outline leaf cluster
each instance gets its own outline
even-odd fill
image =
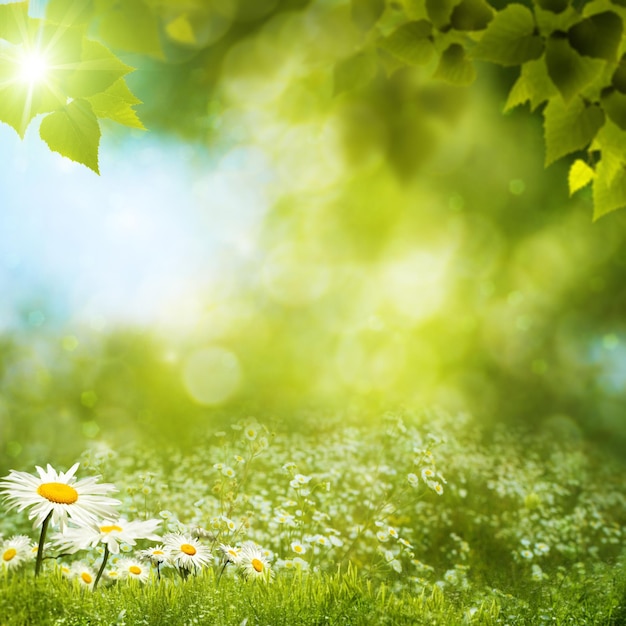
[[[542,110],[546,147],[545,166],[567,155],[576,155],[569,174],[570,195],[591,183],[593,187],[594,215],[595,219],[626,205],[626,52],[624,36],[626,5],[622,0],[592,0],[577,2],[566,0],[534,0],[530,2],[501,2],[482,0],[406,0],[402,6],[371,0],[351,0],[354,23],[367,31],[363,50],[339,63],[335,69],[336,91],[345,91],[359,86],[377,72],[376,60],[389,69],[389,57],[393,58],[392,71],[399,66],[421,66],[430,72],[430,77],[457,85],[469,85],[476,79],[476,61],[485,61],[507,67],[519,67],[519,75],[507,98],[505,112],[527,102],[531,111]]]
[[[90,37],[84,9],[87,3],[51,0],[46,20],[29,16],[28,1],[0,5],[0,120],[11,126],[22,138],[32,120],[40,114],[44,115],[38,132],[51,149],[99,173],[98,152],[101,133],[99,119],[107,118],[133,128],[144,128],[133,108],[139,101],[127,86],[124,77],[133,70],[103,44]],[[37,77],[28,73],[28,64],[39,64]]]
[[[349,99],[351,94],[366,93],[365,106],[400,111],[385,133],[392,138],[388,160],[409,172],[420,157],[413,143],[428,144],[428,126],[423,119],[423,107],[414,105],[413,90],[403,88],[402,68],[418,68],[428,80],[465,88],[475,81],[480,61],[515,68],[520,72],[507,97],[505,112],[523,104],[543,114],[547,166],[564,156],[574,156],[569,175],[570,194],[592,184],[595,219],[626,204],[626,47],[624,43],[625,0],[337,0],[337,10],[347,9],[360,43],[333,66],[335,98]],[[131,68],[110,50],[118,50],[157,62],[169,109],[180,104],[175,74],[190,72],[189,80],[205,95],[189,98],[206,111],[210,91],[219,79],[220,64],[234,43],[251,33],[273,14],[305,8],[310,0],[285,0],[277,3],[231,0],[215,3],[192,0],[182,3],[172,0],[49,0],[44,18],[31,18],[27,1],[0,5],[0,118],[23,136],[33,117],[44,114],[39,133],[52,149],[97,171],[101,118],[108,118],[132,128],[144,128],[133,108],[139,102],[124,81]],[[31,82],[19,78],[20,59],[35,50],[45,54],[47,71],[43,80]],[[158,88],[149,97],[158,99]]]

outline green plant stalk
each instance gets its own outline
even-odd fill
[[[101,578],[107,563],[110,552],[109,551],[108,544],[105,544],[105,549],[102,562],[97,574],[96,579],[93,586],[93,591],[95,591]]]
[[[40,572],[43,559],[43,550],[48,526],[52,515],[52,511],[50,511],[42,524],[38,548],[35,567],[35,576],[38,576]]]

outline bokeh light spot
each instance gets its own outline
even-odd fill
[[[232,352],[223,348],[214,346],[196,351],[187,358],[183,370],[183,381],[186,389],[190,396],[197,402],[204,405],[215,405],[220,404],[232,397],[240,385],[242,376],[239,361],[236,355]]]
[[[607,350],[611,351],[616,349],[620,343],[618,337],[614,334],[608,334],[603,337],[602,341],[603,347]]]
[[[271,253],[264,266],[263,271],[264,284],[273,298],[282,304],[289,306],[300,306],[311,303],[321,297],[327,289],[330,277],[328,268],[318,254],[301,246],[290,244],[285,244],[278,247]]]
[[[98,435],[100,431],[100,427],[96,422],[92,421],[87,421],[82,424],[82,430],[83,434],[86,438],[93,439]]]
[[[78,339],[73,335],[64,336],[61,342],[61,345],[64,350],[68,352],[73,352],[78,347],[79,343]]]
[[[94,408],[98,401],[98,397],[93,390],[88,390],[81,393],[81,404],[88,408]]]
[[[444,303],[448,287],[447,282],[447,270],[449,253],[445,251],[414,251],[385,265],[381,279],[381,286],[388,299],[397,312],[404,316],[414,323],[430,318],[440,310]]]
[[[406,357],[406,350],[402,341],[390,333],[383,331],[362,330],[355,333],[347,333],[343,338],[338,348],[336,356],[336,368],[337,372],[346,384],[362,392],[378,391],[387,389],[393,385],[405,365]]]
[[[525,189],[525,184],[523,180],[519,179],[512,179],[509,184],[509,190],[511,194],[519,196],[524,193]]]

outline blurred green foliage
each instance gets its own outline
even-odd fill
[[[270,165],[267,185],[275,202],[265,217],[253,263],[223,295],[199,294],[200,312],[175,335],[167,336],[147,327],[96,333],[85,328],[24,325],[23,332],[4,338],[0,355],[0,431],[4,455],[17,459],[37,441],[43,450],[53,444],[70,455],[87,437],[149,437],[185,442],[232,410],[275,415],[300,427],[310,405],[330,410],[351,406],[437,404],[474,413],[479,420],[521,422],[532,428],[548,420],[574,425],[619,451],[626,437],[621,409],[626,385],[624,216],[619,212],[592,225],[593,196],[589,187],[568,198],[568,164],[561,161],[546,169],[542,115],[510,108],[529,100],[535,110],[546,94],[509,92],[520,80],[518,70],[467,60],[460,45],[446,31],[448,18],[460,33],[485,28],[489,22],[485,2],[367,2],[277,0],[75,2],[51,0],[48,16],[62,23],[67,12],[81,6],[80,19],[135,70],[126,80],[143,103],[138,114],[152,133],[173,134],[209,146],[217,158],[260,150]],[[569,153],[585,162],[599,151],[582,152],[597,132],[598,119],[580,136],[560,126],[553,144],[548,133],[548,162]],[[524,62],[521,79],[526,81],[545,45],[533,39],[509,65]],[[560,3],[541,3],[544,30],[562,13]],[[559,90],[570,97],[571,83],[544,86],[552,107]],[[434,50],[432,23],[439,37],[450,36],[450,46]],[[578,48],[588,46],[587,31],[570,34]],[[588,50],[594,58],[614,55],[612,49]],[[476,67],[478,78],[470,90],[465,87]],[[599,117],[585,103],[580,115]],[[490,3],[498,10],[511,3]]]

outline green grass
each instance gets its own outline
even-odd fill
[[[332,575],[318,574],[278,578],[272,585],[246,583],[226,577],[217,584],[215,575],[210,571],[201,576],[176,584],[170,580],[157,585],[122,584],[92,592],[76,588],[70,581],[49,574],[38,579],[24,573],[4,580],[0,586],[0,623],[4,626],[60,625],[79,626],[100,624],[165,626],[195,624],[288,626],[322,624],[605,624],[617,626],[624,623],[625,614],[619,603],[624,593],[624,579],[598,578],[576,588],[567,588],[558,596],[553,588],[528,601],[521,601],[510,596],[492,594],[481,602],[470,602],[461,594],[448,594],[438,588],[416,595],[405,592],[393,594],[385,584],[375,585],[363,579],[352,569],[345,573]],[[603,593],[595,593],[601,581]]]
[[[280,576],[271,585],[251,583],[225,576],[218,582],[212,570],[186,581],[167,580],[155,585],[119,584],[93,592],[79,588],[60,576],[49,574],[36,579],[28,572],[5,578],[0,584],[0,625],[5,626],[34,626],[138,625],[163,626],[203,624],[280,626],[338,624],[417,624],[475,624],[479,625],[512,624],[574,624],[618,626],[626,622],[624,576],[616,577],[617,570],[606,569],[587,581],[540,588],[529,594],[524,590],[525,599],[508,594],[484,593],[483,601],[477,601],[476,593],[448,592],[437,587],[419,594],[406,592],[394,593],[384,584],[375,584],[360,577],[354,568],[342,573]]]
[[[117,572],[117,579],[105,575],[96,591],[85,589],[71,575],[74,564],[96,573],[104,558],[102,545],[62,555],[51,532],[42,574],[35,579],[32,559],[16,568],[0,560],[0,626],[123,625],[299,626],[332,624],[553,625],[626,625],[626,554],[622,545],[626,532],[623,463],[581,442],[499,430],[486,434],[471,420],[444,413],[408,413],[383,415],[376,423],[357,427],[337,422],[321,432],[273,432],[252,420],[239,421],[183,450],[144,447],[132,442],[124,448],[95,447],[81,456],[80,476],[97,474],[118,487],[122,514],[130,519],[161,519],[160,535],[204,529],[201,543],[213,552],[211,563],[184,580],[174,567],[164,567],[158,580],[154,567],[145,585],[123,578],[122,557],[137,555],[149,540],[125,546],[108,560],[108,573]],[[219,543],[239,545],[249,540],[266,550],[274,581],[249,580],[231,564],[223,575]],[[25,534],[34,542],[39,537],[25,513],[6,509],[0,518],[1,547],[6,550],[12,535]],[[440,495],[427,482],[434,476],[445,485]],[[307,548],[296,558],[294,542]]]

